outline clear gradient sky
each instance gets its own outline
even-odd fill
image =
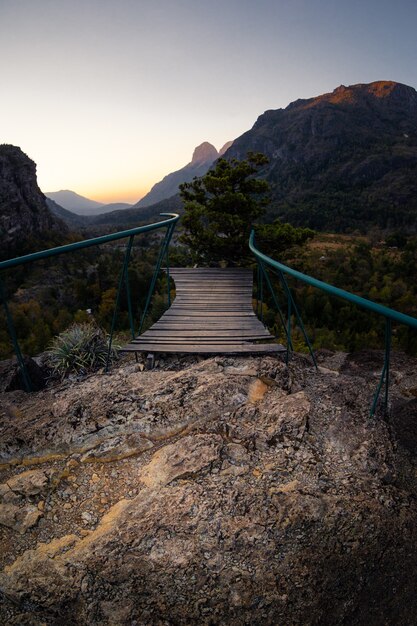
[[[247,131],[264,110],[285,107],[292,101],[331,91],[337,86],[391,79],[417,88],[417,0],[139,0],[0,0],[0,142],[18,145],[37,163],[38,181],[42,191],[71,190],[102,202],[124,201],[135,202],[159,179],[189,162],[195,145],[207,140],[217,147]]]

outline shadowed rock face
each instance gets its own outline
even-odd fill
[[[51,214],[47,207],[45,197],[40,190],[37,184],[35,163],[17,147],[4,144],[0,146],[0,233],[2,244],[2,256],[8,251],[19,252],[19,247],[28,240],[41,240],[43,235],[50,231],[65,234],[68,230],[67,226]]]
[[[0,528],[4,545],[0,583],[6,599],[0,611],[1,622],[11,624],[210,624],[254,625],[277,624],[416,624],[417,606],[415,595],[417,522],[417,456],[401,433],[402,419],[395,420],[395,404],[410,402],[409,411],[416,411],[413,393],[417,362],[393,355],[393,410],[388,422],[380,417],[369,418],[369,400],[376,384],[371,361],[327,354],[317,372],[300,356],[287,367],[274,357],[187,359],[180,364],[171,359],[154,371],[142,371],[136,363],[119,368],[110,376],[93,376],[79,383],[69,383],[32,395],[15,392],[1,396],[1,423]]]
[[[234,141],[232,146],[226,153],[226,158],[245,158],[248,151],[258,151],[267,155],[271,161],[262,174],[272,185],[272,202],[271,213],[300,225],[316,228],[344,230],[355,228],[364,228],[366,224],[377,224],[384,227],[415,227],[417,220],[417,92],[411,87],[390,81],[379,81],[373,83],[339,87],[331,93],[305,100],[297,100],[284,109],[270,110],[261,115],[252,128]]]

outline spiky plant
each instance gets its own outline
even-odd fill
[[[90,323],[84,323],[80,324],[74,324],[55,338],[52,343],[46,354],[46,364],[50,369],[53,376],[58,376],[62,378],[72,373],[81,374],[99,369],[106,364],[109,345],[109,340],[103,330]],[[117,347],[112,347],[110,354],[110,362],[113,362],[117,357]]]

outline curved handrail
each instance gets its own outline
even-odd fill
[[[166,227],[166,233],[162,242],[151,284],[147,297],[146,304],[141,323],[141,327],[149,305],[160,269],[163,258],[168,254],[168,247],[176,224],[180,216],[176,213],[161,213],[160,216],[169,218],[162,221],[106,235],[32,253],[0,262],[0,271],[78,250],[122,239],[129,238],[126,248],[122,270],[120,275],[109,339],[107,360],[105,372],[108,368],[112,342],[120,299],[120,294],[124,283],[126,287],[128,304],[129,320],[132,336],[134,337],[133,315],[128,276],[128,266],[133,242],[135,235],[160,229]],[[18,342],[12,318],[8,306],[2,282],[0,277],[0,296],[5,312],[8,329],[20,367],[26,389],[31,392],[32,387],[30,378]],[[169,280],[168,282],[168,295],[169,293]]]
[[[160,216],[170,216],[170,218],[159,222],[109,234],[98,237],[56,247],[32,253],[0,262],[0,270],[6,269],[38,260],[66,253],[75,250],[99,245],[139,234],[145,232],[153,231],[166,226],[175,225],[180,216],[175,213],[161,213]]]
[[[319,289],[333,296],[339,297],[355,305],[375,313],[384,317],[386,322],[385,335],[385,355],[384,364],[381,376],[371,409],[371,416],[375,411],[377,402],[382,386],[385,381],[385,409],[387,408],[388,402],[389,371],[390,365],[391,335],[392,331],[391,326],[392,321],[406,325],[417,330],[417,319],[413,317],[344,290],[302,273],[287,266],[277,261],[266,255],[256,248],[255,243],[255,233],[252,229],[249,240],[249,248],[257,260],[259,265],[265,274],[263,264],[278,271],[281,276],[285,273],[309,285]],[[291,302],[295,306],[288,287],[284,278],[282,278],[290,304],[289,310],[291,311]],[[307,336],[302,325],[302,327],[304,334],[314,361],[314,356]],[[291,339],[290,332],[287,332],[288,345],[291,347]],[[266,273],[265,275],[267,282],[271,290],[273,289]],[[301,319],[296,308],[294,308],[299,322],[302,324]]]
[[[302,273],[274,260],[261,252],[255,247],[254,238],[254,231],[252,230],[249,241],[249,248],[257,259],[272,267],[308,284],[324,291],[334,296],[340,297],[356,305],[369,310],[391,320],[410,326],[417,329],[417,319],[411,316],[402,313],[390,308],[344,290]]]

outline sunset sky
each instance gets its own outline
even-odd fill
[[[189,163],[194,147],[207,139],[218,148],[249,129],[264,110],[285,107],[292,101],[331,91],[338,86],[389,79],[417,87],[417,2],[413,0],[255,0],[0,0],[0,142],[18,145],[37,163],[38,181],[43,192],[69,189],[95,200],[137,202],[161,177]]]

